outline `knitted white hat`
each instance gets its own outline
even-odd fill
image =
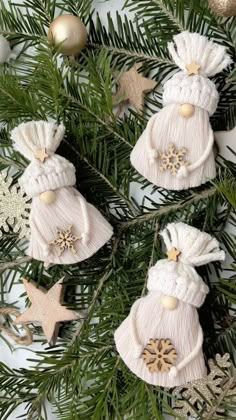
[[[177,262],[165,260],[158,261],[155,266],[150,269],[147,286],[149,291],[161,290],[164,294],[176,297],[181,300],[194,306],[199,307],[203,304],[205,297],[209,290],[194,268],[194,266],[198,266],[203,265],[212,261],[221,260],[225,260],[225,253],[219,249],[219,242],[208,234],[181,222],[179,223],[172,223],[168,225],[161,234],[168,250],[175,248],[181,253],[178,258]]]
[[[163,97],[163,105],[165,106],[169,104],[177,103],[182,104],[188,103],[201,108],[207,111],[211,116],[216,110],[219,98],[218,92],[214,83],[208,79],[198,75],[190,76],[187,75],[182,72],[179,72],[166,82],[164,86]]]
[[[22,123],[11,132],[11,137],[14,143],[15,148],[31,162],[26,169],[19,182],[28,196],[31,198],[40,194],[48,190],[53,190],[68,186],[72,186],[76,184],[75,169],[73,164],[64,158],[54,153],[59,145],[64,135],[65,127],[62,125],[57,126],[56,124],[43,121],[33,121],[26,123]],[[35,158],[36,152],[44,148],[48,156],[43,162]]]
[[[231,63],[231,58],[227,53],[225,47],[209,41],[207,37],[186,31],[174,36],[174,41],[168,44],[169,51],[174,61],[182,71],[174,76],[164,84],[163,102],[164,106],[173,103],[189,103],[204,109],[211,115],[215,112],[218,101],[218,93],[215,84],[207,78],[220,72]],[[192,63],[196,63],[200,66],[198,75],[189,75],[186,67]]]

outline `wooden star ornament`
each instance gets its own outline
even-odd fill
[[[44,148],[42,149],[40,149],[36,150],[34,157],[42,162],[43,162],[50,156],[46,153],[46,149]]]
[[[113,97],[113,104],[117,105],[122,102],[129,102],[137,111],[141,112],[143,107],[144,101],[144,94],[149,92],[153,90],[157,86],[157,82],[153,80],[149,79],[145,77],[140,73],[138,71],[142,64],[139,63],[134,65],[131,69],[123,73],[120,77],[118,81],[119,87],[116,93]]]
[[[172,261],[177,262],[178,260],[178,258],[181,254],[181,250],[180,252],[177,248],[173,247],[171,250],[167,251],[168,261]]]
[[[186,70],[187,68],[188,75],[198,75],[201,67],[200,65],[194,62],[191,63],[186,65]]]
[[[15,319],[14,323],[19,324],[27,324],[36,322],[40,323],[49,344],[53,346],[56,342],[59,328],[59,323],[65,321],[77,320],[80,316],[79,314],[62,306],[63,292],[63,279],[62,277],[51,289],[47,290],[42,287],[37,285],[33,280],[29,281],[23,278],[23,283],[31,304],[30,308]]]

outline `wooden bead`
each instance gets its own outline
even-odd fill
[[[165,309],[172,310],[176,309],[176,308],[178,304],[178,299],[176,297],[170,296],[165,296],[167,295],[163,296],[162,295],[161,301],[162,305]]]
[[[46,204],[53,204],[51,203],[55,202],[56,198],[56,193],[53,191],[47,191],[40,194],[40,200],[44,202]]]
[[[183,104],[182,106],[181,104],[179,111],[180,115],[186,118],[189,118],[193,116],[194,112],[194,106],[191,104]]]

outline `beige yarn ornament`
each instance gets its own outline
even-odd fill
[[[216,110],[219,96],[215,85],[209,78],[220,72],[230,64],[231,60],[224,47],[209,40],[204,36],[186,31],[174,36],[173,42],[169,43],[168,48],[173,60],[180,70],[163,85],[163,108],[151,117],[145,130],[135,145],[131,154],[131,163],[138,172],[155,185],[169,190],[181,190],[196,187],[216,177],[216,170],[213,149],[214,137],[209,118]]]
[[[73,264],[84,260],[90,257],[109,240],[113,233],[113,229],[96,208],[87,202],[83,196],[74,188],[76,181],[74,165],[61,156],[54,154],[63,138],[65,130],[64,126],[42,121],[32,121],[27,123],[22,123],[12,131],[11,135],[15,148],[27,158],[30,162],[19,182],[28,197],[32,199],[31,209],[29,221],[31,234],[27,255],[44,262],[46,267],[50,264]],[[67,230],[71,227],[71,232]]]
[[[207,373],[202,350],[203,334],[199,321],[197,309],[202,305],[209,290],[194,268],[216,260],[224,260],[226,254],[219,249],[219,242],[206,233],[181,222],[169,224],[161,233],[167,249],[177,251],[178,259],[163,259],[159,261],[149,270],[147,287],[149,292],[146,296],[139,299],[132,306],[130,313],[115,332],[115,339],[116,347],[122,359],[131,371],[146,382],[151,384],[170,388],[180,386],[203,377]]]
[[[236,1],[234,0],[209,0],[209,6],[215,14],[216,14],[220,16],[230,17],[231,16],[236,16]]]

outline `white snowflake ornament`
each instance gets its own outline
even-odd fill
[[[0,236],[2,238],[3,231],[7,233],[12,228],[14,233],[18,233],[20,238],[24,237],[29,238],[30,234],[29,223],[28,219],[29,215],[30,204],[28,203],[29,199],[25,196],[21,188],[15,185],[11,186],[13,181],[12,177],[8,177],[6,172],[4,171],[0,173]]]

